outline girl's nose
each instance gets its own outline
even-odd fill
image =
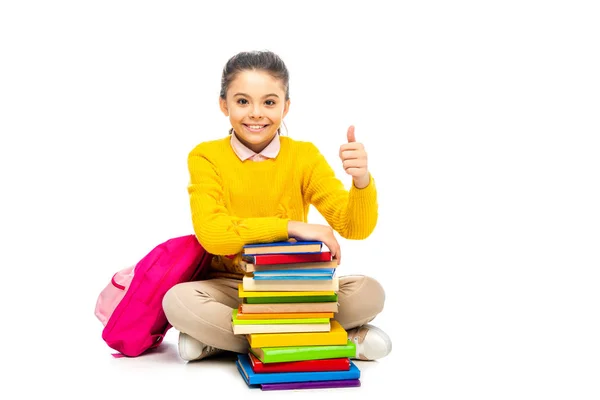
[[[252,107],[249,114],[251,118],[261,118],[262,116],[261,108],[259,106],[256,106]]]

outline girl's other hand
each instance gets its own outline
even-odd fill
[[[298,240],[303,240],[310,241],[310,240],[323,242],[328,248],[331,253],[333,259],[336,259],[338,266],[341,262],[341,252],[339,244],[333,233],[333,229],[329,225],[312,224],[296,221],[288,221],[288,236],[295,238]]]
[[[356,141],[355,134],[355,130],[354,126],[350,126],[347,132],[347,143],[340,146],[339,155],[346,173],[352,176],[354,184],[357,188],[361,189],[369,185],[370,179],[368,168],[368,160],[367,153],[362,143]]]

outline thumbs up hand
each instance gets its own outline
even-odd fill
[[[367,165],[367,154],[362,143],[356,142],[354,126],[350,126],[347,132],[347,141],[349,142],[340,146],[339,155],[346,173],[352,176],[354,184],[359,189],[366,187],[370,181],[370,177]]]

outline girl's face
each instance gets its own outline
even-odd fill
[[[290,101],[285,99],[285,88],[280,80],[273,77],[268,73],[264,71],[249,70],[240,72],[231,83],[228,88],[225,100],[219,98],[220,107],[225,116],[228,116],[236,135],[245,146],[258,153],[268,145],[274,137],[289,109]]]

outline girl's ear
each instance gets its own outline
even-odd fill
[[[283,112],[282,119],[286,116],[289,110],[290,104],[290,99],[288,99],[285,103]]]
[[[224,98],[219,97],[219,105],[221,110],[225,116],[229,116],[229,112],[227,106],[226,100],[222,99]]]

